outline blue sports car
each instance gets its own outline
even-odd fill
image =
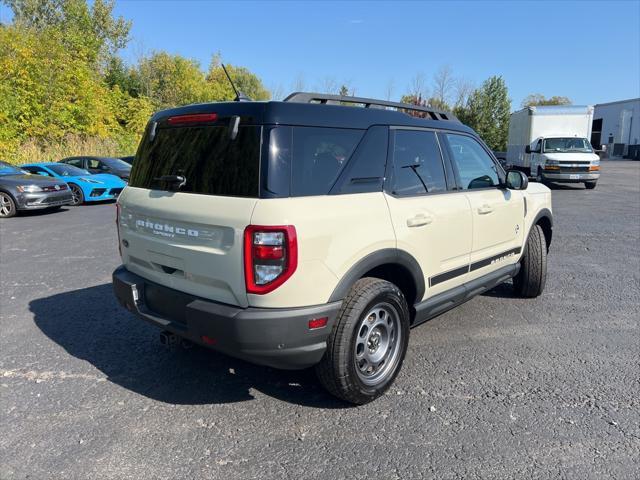
[[[21,166],[20,168],[31,173],[63,180],[68,184],[73,196],[72,205],[76,206],[88,202],[108,200],[116,199],[120,193],[127,184],[117,176],[109,174],[92,174],[86,170],[62,163],[34,163]]]

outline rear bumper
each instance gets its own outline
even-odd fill
[[[66,190],[59,192],[24,193],[17,196],[17,210],[32,210],[56,207],[71,204],[72,202],[72,196],[70,190]]]
[[[156,284],[130,272],[122,266],[113,272],[113,284],[116,297],[123,306],[148,322],[194,342],[235,357],[259,364],[284,369],[300,369],[309,367],[319,362],[326,349],[326,342],[342,302],[335,302],[318,306],[285,309],[241,308],[211,301],[193,296]],[[313,330],[308,329],[309,320],[327,316],[328,322],[325,327]],[[162,310],[162,314],[155,310]]]
[[[550,171],[543,171],[543,178],[546,180],[558,182],[563,183],[581,183],[587,181],[596,181],[599,179],[600,173],[553,173]]]

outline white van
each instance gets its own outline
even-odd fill
[[[538,182],[583,183],[587,189],[595,188],[600,172],[600,158],[593,150],[588,139],[591,133],[593,114],[593,106],[544,106],[540,107],[528,107],[511,114],[510,121],[507,154],[507,163],[535,177]]]

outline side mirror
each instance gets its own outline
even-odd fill
[[[506,188],[513,190],[526,190],[528,186],[528,178],[526,174],[519,170],[511,169],[506,172],[506,177],[505,184]]]
[[[530,154],[531,152],[532,154],[531,149],[530,145],[526,145],[525,149],[525,153]]]

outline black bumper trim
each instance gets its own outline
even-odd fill
[[[130,272],[122,266],[113,272],[113,284],[116,297],[123,306],[150,323],[197,343],[232,356],[258,364],[284,369],[300,369],[312,366],[319,362],[326,349],[326,340],[332,328],[341,305],[341,301],[316,306],[280,309],[254,308],[241,308],[204,299],[158,285]],[[175,304],[184,306],[180,321],[160,315],[148,308],[145,302],[145,288],[148,284],[155,289],[166,289],[168,301],[174,302],[168,309],[175,309]],[[308,320],[321,317],[328,317],[327,327],[309,331]],[[203,335],[213,340],[214,344],[203,341]]]

